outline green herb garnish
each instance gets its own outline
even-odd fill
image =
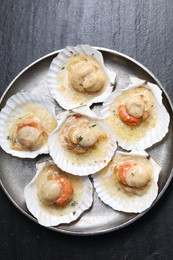
[[[73,202],[72,200],[71,206],[75,206],[79,203],[78,202],[74,200]]]
[[[77,136],[77,141],[80,142],[81,142],[83,138],[84,137],[80,136],[78,138]]]

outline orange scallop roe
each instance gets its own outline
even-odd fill
[[[18,131],[24,127],[29,126],[35,128],[40,128],[40,126],[37,122],[32,120],[28,120],[28,121],[22,123],[18,126],[17,131]]]
[[[119,116],[122,122],[127,125],[131,126],[135,126],[135,125],[139,124],[142,118],[142,117],[137,118],[130,115],[128,113],[125,105],[121,104],[118,109]]]
[[[60,183],[61,187],[61,191],[60,196],[55,202],[58,206],[62,206],[62,207],[68,204],[71,200],[73,196],[74,191],[72,186],[68,179],[60,176],[56,176],[55,179]]]

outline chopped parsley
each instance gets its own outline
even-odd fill
[[[95,124],[90,127],[95,127],[97,125]]]
[[[74,54],[71,50],[70,53]]]
[[[10,136],[7,136],[7,140],[11,140]]]
[[[83,138],[84,137],[80,136],[78,138],[77,136],[77,141],[80,142],[81,142]]]
[[[75,215],[76,211],[75,212],[74,210],[73,215]]]
[[[135,173],[131,172],[131,175],[134,176],[134,174]]]
[[[79,203],[77,201],[73,200],[71,204],[72,207],[73,205],[73,207],[77,205]]]
[[[94,53],[92,53],[92,56],[94,56]]]
[[[62,70],[66,69],[64,68],[66,67],[62,67]]]
[[[149,160],[150,159],[150,155],[149,154],[146,158]]]

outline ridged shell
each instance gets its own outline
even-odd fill
[[[25,158],[34,158],[38,155],[41,154],[45,154],[49,152],[48,145],[49,144],[45,145],[38,150],[34,151],[20,151],[14,150],[10,148],[10,140],[8,140],[8,138],[10,130],[11,125],[12,125],[16,118],[22,116],[24,112],[24,108],[25,104],[29,103],[33,103],[42,107],[45,109],[55,118],[55,112],[54,105],[48,100],[47,100],[39,95],[33,94],[26,92],[19,92],[8,99],[6,104],[4,108],[1,110],[0,115],[0,144],[3,150],[8,153],[18,157]],[[25,114],[27,112],[26,108],[25,110]]]
[[[153,177],[151,186],[149,188],[145,194],[141,196],[136,195],[130,196],[126,194],[121,190],[115,186],[112,188],[116,189],[114,191],[114,195],[111,194],[110,191],[111,188],[107,189],[103,186],[103,183],[107,183],[111,177],[111,182],[114,186],[113,169],[115,165],[114,160],[114,158],[118,155],[123,155],[123,156],[127,155],[146,157],[149,155],[146,152],[142,151],[133,151],[129,153],[119,152],[118,153],[118,150],[113,159],[109,164],[107,167],[106,167],[101,171],[97,173],[92,176],[94,181],[94,186],[98,195],[103,202],[111,207],[115,210],[130,213],[140,213],[150,207],[153,202],[156,198],[158,193],[158,186],[157,184],[161,167],[151,158],[149,159],[153,169]]]
[[[67,47],[60,52],[57,57],[54,58],[50,66],[47,77],[48,86],[51,94],[58,103],[65,109],[71,109],[77,107],[81,105],[87,105],[89,106],[94,103],[102,102],[109,96],[112,91],[112,87],[111,83],[114,83],[116,75],[114,72],[108,70],[104,65],[103,56],[99,51],[92,47],[88,45],[78,45],[74,47],[71,46]],[[85,55],[95,57],[99,62],[105,71],[110,81],[105,88],[104,91],[98,93],[98,94],[87,96],[87,99],[85,93],[80,93],[70,88],[68,82],[68,72],[65,66],[69,60],[74,54]],[[65,86],[68,87],[68,92],[61,92],[61,84],[57,81],[57,76],[62,74],[62,78],[64,78]]]
[[[46,226],[56,226],[64,223],[66,224],[71,222],[79,218],[82,213],[91,207],[93,200],[93,187],[91,182],[88,177],[76,177],[78,180],[83,186],[83,192],[82,196],[80,200],[80,203],[78,202],[77,206],[71,206],[71,212],[65,215],[61,216],[53,215],[44,209],[40,206],[40,202],[37,193],[37,189],[35,183],[37,178],[39,174],[45,167],[46,166],[50,164],[53,164],[53,161],[49,160],[48,161],[44,161],[36,164],[37,171],[35,176],[29,184],[25,187],[24,192],[24,196],[26,203],[28,209],[41,225]]]
[[[91,174],[96,172],[105,167],[111,159],[117,147],[116,139],[115,136],[110,128],[102,118],[98,118],[88,107],[84,106],[84,107],[77,108],[70,111],[67,111],[63,113],[58,115],[58,127],[52,133],[49,138],[49,146],[50,154],[54,161],[58,166],[58,167],[67,172],[71,173],[75,175],[83,176]],[[72,153],[67,151],[58,141],[60,131],[67,118],[71,115],[76,115],[74,114],[79,114],[84,115],[92,119],[94,119],[97,124],[104,130],[108,137],[107,143],[107,151],[106,147],[102,147],[102,151],[104,151],[105,157],[102,157],[102,153],[98,152],[98,156],[92,152],[93,156],[92,159],[87,162],[87,156],[81,160],[80,155],[72,156]],[[91,155],[86,155],[89,156]]]
[[[147,89],[151,90],[155,99],[157,106],[156,108],[158,113],[158,118],[157,118],[155,126],[147,132],[145,136],[143,136],[140,140],[136,141],[130,142],[127,134],[125,138],[121,138],[115,133],[116,123],[115,126],[111,128],[113,129],[119,144],[122,148],[127,150],[140,149],[142,150],[150,147],[154,144],[162,140],[165,136],[167,134],[170,120],[170,117],[167,111],[162,102],[162,92],[158,86],[152,83],[139,79],[135,77],[130,77],[132,84],[131,84],[125,89],[119,89],[114,91],[108,99],[104,102],[100,112],[107,120],[107,122],[110,117],[111,113],[110,107],[112,104],[116,104],[116,99],[122,95],[124,93],[129,90],[134,89],[139,86],[143,86]]]

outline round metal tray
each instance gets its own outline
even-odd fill
[[[163,101],[165,106],[171,117],[169,131],[165,138],[160,143],[156,144],[151,148],[147,150],[154,160],[159,163],[162,168],[159,180],[159,193],[157,198],[152,205],[152,206],[158,201],[170,183],[173,173],[173,119],[173,109],[170,100],[161,84],[151,72],[138,62],[131,58],[121,53],[103,48],[96,48],[102,52],[106,66],[112,70],[117,74],[116,83],[116,88],[124,88],[128,86],[129,82],[129,76],[133,75],[157,84],[163,90]],[[124,227],[135,221],[147,212],[152,207],[140,214],[129,214],[115,211],[101,202],[94,191],[94,200],[92,208],[86,212],[76,221],[67,225],[61,225],[57,227],[50,227],[51,230],[76,235],[92,235],[104,233],[119,229]],[[34,159],[20,159],[7,154],[1,149],[0,163],[1,167],[0,170],[1,186],[9,198],[13,203],[21,212],[34,221],[38,222],[29,212],[26,207],[23,194],[24,187],[31,181],[35,173],[35,165],[38,160],[45,156],[40,156]],[[46,81],[49,67],[52,60],[60,51],[56,51],[47,55],[36,61],[23,70],[11,83],[1,98],[0,110],[4,106],[8,98],[12,95],[20,91],[27,91],[46,96],[58,106],[58,105],[50,96]]]

